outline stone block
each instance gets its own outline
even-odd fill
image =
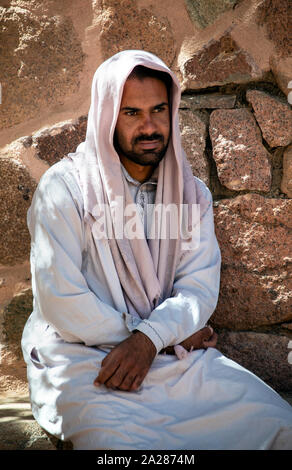
[[[205,152],[208,120],[208,115],[206,112],[198,111],[193,111],[189,109],[181,109],[179,114],[180,118],[180,126],[182,145],[186,153],[194,175],[200,178],[209,186],[209,163]]]
[[[210,119],[210,134],[213,150],[213,157],[216,163],[219,180],[226,187],[233,190],[250,190],[269,191],[271,184],[271,166],[269,154],[262,143],[260,131],[252,114],[248,109],[219,110],[212,111]]]
[[[285,94],[290,105],[292,105],[292,57],[280,57],[276,55],[270,56],[270,62],[271,70],[281,91]]]
[[[63,122],[52,127],[40,130],[27,139],[27,145],[31,145],[36,151],[36,156],[51,165],[57,162],[70,152],[74,152],[79,144],[85,140],[87,124],[87,116],[83,116],[75,121]]]
[[[2,333],[4,340],[5,347],[18,358],[22,358],[21,341],[22,333],[26,322],[33,309],[32,291],[31,288],[27,288],[14,296],[9,303],[3,310]]]
[[[286,194],[289,198],[292,198],[292,145],[291,145],[284,151],[283,156],[283,174],[281,184],[281,191]]]
[[[27,211],[31,203],[31,200],[36,187],[36,183],[31,177],[25,167],[21,163],[14,159],[12,154],[11,158],[0,156],[0,173],[1,177],[0,196],[0,211],[1,215],[0,222],[0,264],[6,265],[10,265],[25,261],[29,257],[30,245],[30,238],[26,223]]]
[[[288,57],[292,55],[292,37],[291,33],[292,27],[291,2],[290,0],[268,0],[260,2],[257,12],[257,23],[265,27],[265,30],[268,37],[273,43],[279,55],[283,57]]]
[[[292,286],[291,253],[292,199],[274,199],[266,198],[258,194],[245,194],[235,198],[222,200],[215,204],[214,211],[216,232],[222,255],[222,264],[220,293],[217,308],[212,318],[218,327],[236,330],[252,329],[265,325],[271,325],[292,321]]]
[[[204,28],[211,24],[215,22],[217,18],[225,12],[235,7],[239,3],[238,0],[207,0],[209,1],[201,0],[196,1],[190,0],[185,0],[186,6],[188,12],[190,17],[195,24],[201,28]]]
[[[64,103],[66,96],[71,95],[79,89],[79,74],[83,68],[84,56],[79,38],[69,17],[59,15],[51,16],[30,11],[24,7],[10,6],[6,8],[0,7],[1,30],[0,39],[0,53],[1,57],[0,80],[2,87],[2,103],[0,107],[0,113],[1,129],[5,129],[38,116],[44,110]]]
[[[236,100],[236,95],[219,93],[210,93],[206,94],[188,95],[183,95],[180,105],[180,109],[190,109],[194,110],[199,109],[226,109],[233,108],[235,104]]]
[[[176,54],[176,44],[170,24],[166,17],[158,17],[154,15],[152,11],[145,8],[138,9],[136,0],[104,0],[95,11],[98,18],[101,30],[100,37],[100,45],[104,60],[116,53],[128,49],[139,49],[146,50],[155,54],[159,57],[169,66],[173,64]]]
[[[219,332],[217,347],[223,354],[241,365],[255,374],[277,391],[291,391],[292,387],[292,366],[288,361],[288,351],[289,338],[284,335],[279,335],[246,331],[242,332],[224,331]]]
[[[208,87],[217,86],[233,83],[246,83],[253,80],[260,80],[263,76],[263,72],[250,54],[242,49],[232,37],[230,32],[226,31],[218,40],[213,39],[196,52],[181,65],[181,70],[184,80],[184,90],[193,90],[204,89]]]
[[[246,97],[251,104],[255,113],[255,117],[261,129],[264,138],[271,147],[285,146],[291,143],[292,139],[292,111],[291,107],[287,101],[280,99],[280,98],[259,90],[247,90]]]

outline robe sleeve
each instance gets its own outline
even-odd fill
[[[217,303],[219,290],[221,257],[219,248],[214,229],[212,198],[210,191],[204,186],[205,195],[210,202],[208,210],[201,219],[200,230],[200,242],[198,248],[193,251],[186,251],[182,256],[176,272],[172,295],[153,310],[148,319],[142,321],[135,328],[148,336],[156,346],[158,352],[165,347],[178,344],[197,331],[204,327],[215,309]]]
[[[62,177],[50,168],[42,178],[35,193],[28,215],[28,225],[31,237],[31,257],[32,285],[34,296],[34,310],[38,311],[47,324],[51,325],[64,340],[70,342],[81,342],[87,345],[108,344],[114,345],[122,341],[130,334],[125,324],[123,314],[100,300],[89,288],[85,278],[82,273],[82,252],[85,244],[84,237],[84,228],[81,205],[72,193]]]

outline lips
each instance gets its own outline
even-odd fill
[[[163,142],[163,136],[157,133],[155,133],[151,135],[142,134],[135,139],[135,144],[139,146],[142,150],[154,150],[158,148]]]
[[[147,140],[145,141],[139,141],[138,144],[141,148],[146,150],[147,149],[153,149],[157,148],[157,146],[161,144],[160,140],[153,140],[151,141]]]

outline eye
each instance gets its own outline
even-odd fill
[[[125,111],[125,115],[130,116],[136,116],[138,112],[136,111],[138,110],[127,110],[129,111]]]
[[[164,106],[161,106],[154,108],[153,112],[156,113],[158,113],[163,112],[166,108]]]

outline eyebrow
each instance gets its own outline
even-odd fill
[[[126,107],[121,108],[121,111],[139,111],[140,109],[141,108],[131,107],[126,106]],[[168,106],[168,103],[167,102],[163,102],[159,104],[158,104],[153,107],[154,109],[157,108],[165,106]]]

